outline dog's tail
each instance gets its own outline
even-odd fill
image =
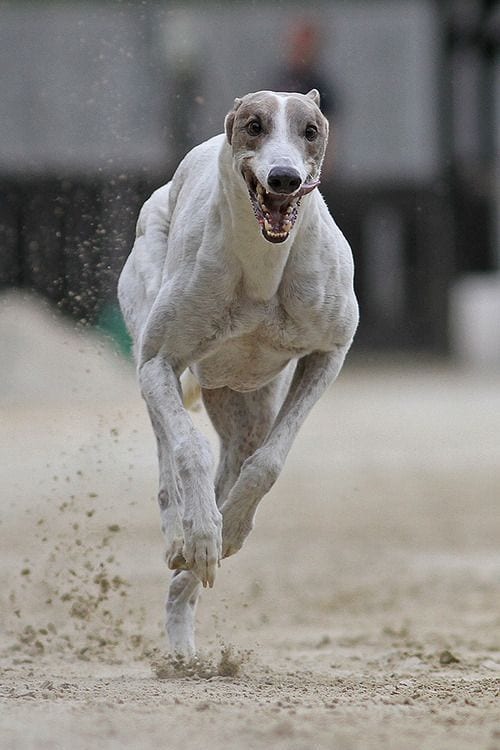
[[[181,382],[183,401],[185,408],[192,411],[198,411],[201,407],[201,388],[197,380],[188,368],[181,376]]]

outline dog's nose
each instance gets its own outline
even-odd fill
[[[290,194],[296,191],[300,186],[302,181],[299,173],[295,169],[288,167],[275,167],[270,170],[267,180],[269,186],[272,191],[278,193]]]

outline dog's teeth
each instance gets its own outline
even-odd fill
[[[260,187],[260,190],[257,195],[258,202],[261,209],[262,209],[263,213],[267,213],[270,211],[267,207],[264,202],[264,197],[262,188],[259,184],[258,189],[258,191]]]
[[[284,221],[283,227],[284,233],[288,233],[292,228],[292,224],[290,221],[286,221],[285,223]]]
[[[264,224],[264,228],[266,232],[266,233],[270,238],[283,240],[287,238],[289,232],[288,231],[278,232],[273,231],[270,224],[266,221]]]

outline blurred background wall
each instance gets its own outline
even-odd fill
[[[77,320],[112,328],[116,325],[115,281],[132,244],[136,217],[142,201],[171,175],[179,159],[192,145],[222,130],[223,119],[235,97],[260,88],[319,88],[332,126],[332,142],[321,187],[332,213],[353,246],[362,316],[356,346],[441,352],[458,349],[465,353],[478,328],[483,332],[482,353],[500,355],[500,56],[500,7],[497,0],[334,0],[327,2],[230,2],[30,2],[19,0],[0,4],[0,286],[34,289]]]

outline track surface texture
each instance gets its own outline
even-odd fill
[[[382,361],[354,352],[338,381],[310,415],[290,455],[283,474],[258,511],[255,529],[241,552],[221,565],[214,590],[203,592],[198,614],[199,661],[187,665],[166,658],[162,621],[167,580],[156,500],[156,460],[153,436],[134,379],[133,368],[99,340],[76,332],[30,298],[10,295],[0,298],[1,519],[0,618],[0,745],[3,750],[170,749],[303,750],[500,750],[500,447],[500,373],[469,372],[444,364],[421,361]],[[204,412],[193,418],[212,438]]]

